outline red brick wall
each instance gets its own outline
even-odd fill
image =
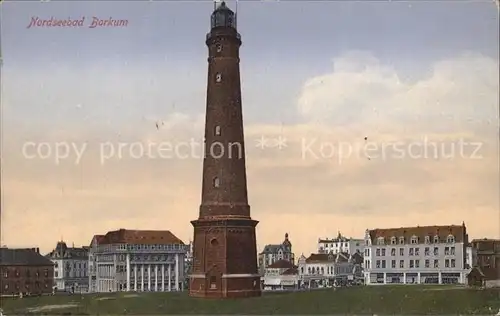
[[[1,266],[0,292],[1,295],[11,295],[20,293],[43,294],[52,293],[53,284],[54,268],[53,266]]]

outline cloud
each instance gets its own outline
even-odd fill
[[[498,124],[498,61],[470,53],[433,64],[431,76],[412,82],[404,82],[390,65],[381,64],[374,56],[364,52],[354,52],[335,58],[332,72],[305,80],[294,108],[301,119],[297,125],[287,125],[255,122],[245,125],[247,156],[248,191],[253,217],[261,222],[258,227],[259,246],[281,241],[285,232],[290,233],[296,252],[314,252],[316,238],[331,236],[339,230],[348,235],[361,237],[366,228],[410,225],[466,223],[473,237],[498,236],[498,219],[499,215]],[[61,236],[68,241],[83,244],[89,243],[92,235],[119,228],[168,229],[187,242],[192,236],[191,220],[197,217],[200,203],[202,158],[189,144],[201,146],[203,138],[204,102],[201,97],[196,113],[170,106],[178,98],[160,89],[145,90],[141,78],[155,77],[159,82],[175,84],[174,75],[155,76],[134,70],[136,87],[132,101],[126,98],[119,111],[110,102],[129,95],[132,88],[128,71],[105,68],[92,70],[95,77],[101,74],[106,78],[99,81],[88,80],[78,89],[68,77],[68,68],[42,89],[29,90],[36,80],[28,81],[28,87],[22,91],[14,89],[14,83],[24,76],[41,78],[34,68],[7,83],[7,102],[11,105],[4,119],[2,242],[11,245],[28,245],[37,243],[47,252]],[[56,96],[50,109],[57,112],[69,104],[79,104],[87,91],[100,91],[106,95],[87,96],[81,107],[70,107],[53,125],[24,123],[20,119],[21,109],[42,113],[42,105],[32,101],[49,95]],[[26,159],[21,152],[26,141],[49,144],[54,152],[57,143],[73,145],[83,151],[79,161],[75,149],[57,163],[54,157]],[[183,159],[171,149],[169,158],[144,154],[139,158],[132,158],[138,147],[156,149],[167,144],[181,148]],[[85,109],[91,114],[95,110],[101,119],[90,123],[72,118]],[[197,83],[174,95],[196,95],[199,88]],[[103,145],[114,150],[112,157],[102,162]],[[267,98],[263,95],[248,96],[265,103]],[[186,83],[181,79],[173,89]],[[266,147],[260,148],[262,136]],[[278,148],[280,137],[284,147]],[[109,89],[102,89],[105,81]],[[155,122],[162,122],[156,130]]]

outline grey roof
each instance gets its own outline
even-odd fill
[[[65,242],[61,241],[57,243],[56,247],[53,251],[46,255],[47,258],[56,259],[66,259],[87,260],[88,258],[88,253],[89,247],[84,247],[80,248],[74,247],[67,247]]]
[[[266,245],[261,253],[266,254],[273,253],[277,253],[280,249],[284,252],[289,252],[292,250],[287,247],[281,244],[270,244]]]
[[[32,249],[18,249],[0,248],[0,266],[10,266],[14,265],[25,266],[53,266],[53,262],[41,255]]]

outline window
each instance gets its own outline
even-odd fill
[[[220,126],[216,126],[215,129],[215,134],[216,136],[220,136],[221,134],[221,128]]]
[[[455,255],[455,247],[450,247],[450,255]]]
[[[434,236],[434,243],[439,243],[439,236]]]
[[[419,248],[415,248],[415,256],[419,256]]]
[[[391,240],[391,244],[396,244],[396,237],[392,237]]]
[[[386,254],[386,249],[382,249],[382,256],[385,256]]]
[[[378,245],[384,245],[384,237],[379,237],[378,240]]]
[[[221,52],[222,50],[222,45],[220,44],[216,44],[216,52]]]
[[[452,259],[450,260],[451,268],[455,268],[456,267],[456,263],[455,259]]]
[[[412,256],[414,255],[414,249],[413,248],[409,248],[409,255]]]
[[[211,245],[215,247],[216,246],[218,245],[218,242],[216,238],[212,238],[210,242]]]
[[[391,263],[391,268],[396,268],[396,260],[392,260]]]
[[[222,75],[219,73],[217,73],[216,76],[216,82],[219,83],[222,81]]]
[[[418,242],[418,237],[414,236],[411,238],[411,244],[417,244]]]
[[[214,180],[214,186],[215,188],[219,188],[220,186],[220,179],[217,177],[215,177]]]
[[[391,250],[391,256],[395,256],[396,254],[396,250],[397,249],[393,248]]]
[[[425,261],[425,268],[429,268],[430,266],[430,262],[427,258]]]
[[[425,243],[428,244],[430,243],[430,237],[429,236],[425,236]]]
[[[410,268],[414,268],[414,260],[410,260],[409,262],[409,266]]]
[[[400,260],[400,268],[404,268],[404,260]]]
[[[445,261],[445,268],[449,268],[449,261],[447,258]]]
[[[3,273],[3,277],[6,278],[10,277],[9,276],[9,275],[8,271],[4,271]]]
[[[376,268],[380,268],[380,260],[376,260]]]
[[[415,260],[415,267],[418,268],[420,267],[420,260]]]
[[[435,259],[434,262],[434,268],[439,268],[439,260]]]
[[[439,253],[439,248],[438,247],[434,247],[434,254],[436,257]]]
[[[385,270],[386,266],[386,260],[382,260],[382,268],[384,268]]]
[[[399,244],[404,244],[405,241],[404,237],[400,237],[399,240]]]
[[[376,250],[376,256],[380,256],[380,250],[378,247]]]
[[[399,250],[400,254],[400,256],[404,256],[404,248],[400,248]]]
[[[454,236],[450,235],[447,237],[447,243],[454,243],[455,241],[455,240]]]
[[[429,256],[430,255],[430,251],[429,247],[425,247],[425,248],[424,252],[425,256]]]
[[[449,255],[450,254],[449,247],[445,247],[445,255]]]

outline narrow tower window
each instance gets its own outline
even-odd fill
[[[220,83],[222,79],[222,75],[219,73],[217,73],[216,76],[216,82]]]
[[[216,44],[216,52],[221,52],[222,50],[222,45],[220,44]]]
[[[215,134],[216,136],[220,136],[221,134],[221,128],[220,126],[216,126],[215,129]]]
[[[217,177],[215,177],[213,183],[214,181],[214,187],[218,188],[220,185],[220,179]]]

